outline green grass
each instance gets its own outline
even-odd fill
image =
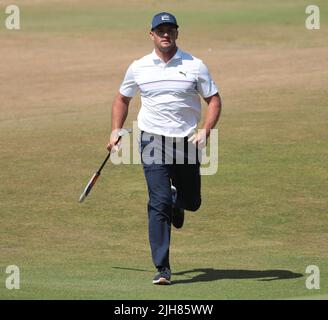
[[[133,30],[140,32],[149,26],[149,21],[155,12],[164,11],[170,8],[178,17],[182,28],[200,28],[204,30],[214,29],[217,33],[219,27],[230,27],[235,25],[244,27],[270,25],[282,27],[286,25],[293,26],[304,26],[305,15],[305,9],[308,4],[308,1],[300,1],[296,4],[292,1],[212,1],[208,0],[198,3],[193,0],[180,2],[174,1],[167,5],[154,3],[150,6],[148,2],[132,1],[126,1],[124,6],[118,1],[92,3],[87,1],[78,5],[71,3],[64,3],[36,5],[27,5],[26,2],[20,5],[23,31],[52,32],[72,32],[76,31],[87,32],[107,31],[112,30],[117,31],[122,30],[131,32]],[[321,23],[325,26],[327,22],[324,18],[327,13],[327,7],[324,1],[315,1],[320,8],[322,18]],[[4,20],[6,15],[2,14]]]
[[[304,28],[306,1],[280,1],[189,1],[170,1],[167,6],[147,1],[130,1],[128,7],[114,0],[110,7],[104,2],[86,2],[82,5],[61,3],[42,5],[22,5],[22,31],[14,33],[0,29],[0,35],[7,46],[1,47],[7,72],[0,75],[3,84],[0,121],[1,168],[0,207],[0,299],[327,299],[328,264],[327,184],[327,87],[326,2],[319,1],[322,29],[311,33]],[[127,64],[151,47],[146,37],[149,20],[153,13],[164,9],[174,11],[180,18],[182,47],[201,55],[209,65],[222,91],[224,107],[219,127],[219,169],[217,175],[202,177],[203,205],[197,213],[187,213],[184,229],[172,231],[171,261],[173,272],[173,286],[158,287],[151,284],[154,271],[150,255],[147,230],[147,192],[142,170],[139,165],[106,166],[100,179],[87,200],[81,206],[77,200],[85,184],[104,157],[109,127],[109,105]],[[21,290],[5,289],[5,267],[12,264],[20,266]],[[313,264],[320,267],[320,290],[308,290],[305,286],[307,266]],[[130,126],[138,111],[137,98],[132,104],[126,127]]]

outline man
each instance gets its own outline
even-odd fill
[[[112,106],[112,133],[107,147],[110,151],[118,141],[117,130],[122,128],[128,113],[129,102],[139,89],[142,103],[138,118],[138,126],[141,131],[140,146],[143,167],[149,194],[148,210],[149,238],[153,262],[157,270],[153,280],[153,284],[171,284],[171,272],[169,258],[171,223],[177,228],[181,228],[184,221],[184,209],[195,212],[201,205],[199,159],[190,162],[190,156],[192,148],[206,142],[212,128],[214,128],[219,118],[221,109],[221,102],[217,87],[211,78],[207,68],[202,61],[180,50],[175,43],[178,37],[178,26],[176,18],[171,13],[163,12],[152,17],[150,36],[154,44],[153,52],[134,62],[129,66],[122,84]],[[201,133],[196,131],[201,113],[200,94],[208,105]],[[182,161],[178,161],[179,154]]]

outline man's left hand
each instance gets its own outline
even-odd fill
[[[200,130],[192,135],[188,140],[188,142],[192,142],[193,144],[197,145],[197,147],[201,149],[205,147],[206,146],[207,138],[206,130],[204,129],[200,129]]]

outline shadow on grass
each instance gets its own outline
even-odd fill
[[[152,273],[154,272],[150,270],[140,269],[135,268],[119,267],[111,267],[114,269],[126,270],[131,271],[136,271],[147,272]]]
[[[193,273],[198,273],[197,275],[193,276],[189,279],[177,280],[172,281],[172,284],[183,284],[199,282],[206,282],[219,280],[230,279],[258,279],[258,281],[268,281],[290,279],[303,277],[303,274],[297,273],[287,270],[230,270],[207,268],[198,268],[200,269],[195,269],[174,273],[174,276],[180,276],[187,275]]]
[[[295,273],[289,270],[243,270],[233,269],[227,270],[223,269],[203,268],[194,269],[173,273],[174,276],[182,276],[197,273],[197,274],[188,279],[174,280],[173,279],[172,284],[184,284],[200,282],[205,282],[221,280],[228,279],[259,279],[256,281],[265,281],[282,280],[298,278],[303,277],[303,274],[299,273]],[[132,271],[139,271],[153,273],[153,271],[141,269],[120,267],[112,267],[115,269],[127,270]]]

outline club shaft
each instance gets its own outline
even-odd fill
[[[97,173],[99,176],[101,172],[106,163],[110,157],[110,151],[101,165],[97,172]]]
[[[111,153],[111,151],[109,151],[109,152],[105,159],[101,165],[97,172],[97,173],[99,176],[101,172],[106,163],[110,157]],[[121,137],[120,135],[116,143],[115,144],[115,145],[120,141]]]

